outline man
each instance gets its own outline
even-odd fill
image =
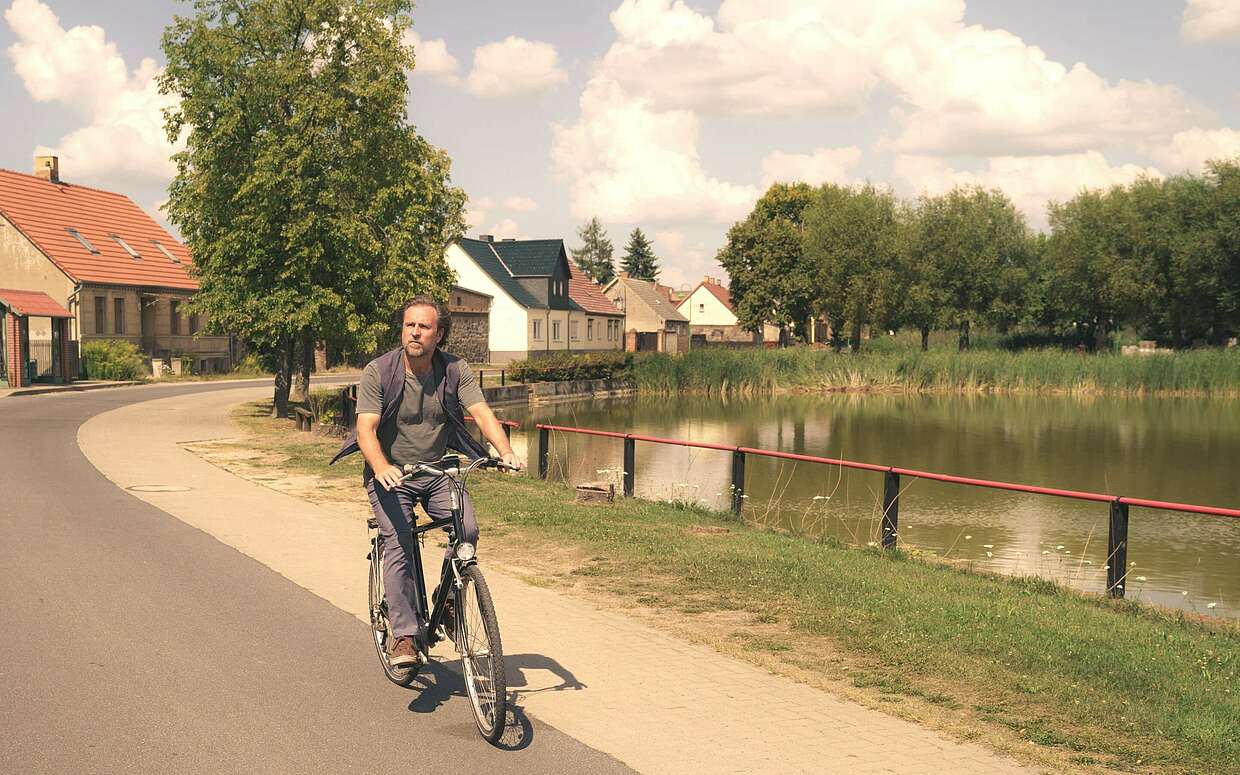
[[[425,658],[426,626],[414,597],[413,554],[418,548],[412,534],[414,505],[420,502],[432,518],[447,517],[451,511],[451,484],[446,479],[420,473],[401,483],[402,465],[440,460],[448,447],[481,458],[489,452],[466,431],[462,407],[470,413],[485,438],[493,445],[507,466],[520,470],[525,463],[513,453],[508,438],[486,401],[466,361],[439,349],[450,333],[451,319],[447,308],[428,296],[416,296],[400,308],[401,346],[371,361],[365,368],[358,391],[356,429],[332,462],[360,450],[366,460],[364,483],[384,541],[383,567],[385,594],[394,641],[389,661],[397,667],[412,665]],[[478,528],[472,504],[467,495],[462,505],[465,540],[477,545]]]

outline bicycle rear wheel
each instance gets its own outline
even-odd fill
[[[496,743],[505,730],[507,706],[506,681],[501,640],[491,596],[480,569],[474,564],[463,569],[460,575],[463,586],[456,593],[456,644],[461,656],[467,692],[472,704],[477,725],[483,737],[489,742]]]
[[[372,638],[378,656],[385,674],[391,681],[401,686],[408,686],[413,680],[417,672],[417,667],[405,668],[392,666],[389,658],[393,640],[384,594],[382,564],[383,542],[381,538],[376,537],[372,542],[370,557],[369,592],[369,604]]]

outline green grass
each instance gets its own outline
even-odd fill
[[[711,611],[737,612],[753,624],[730,639],[745,650],[803,669],[827,672],[839,654],[858,666],[849,680],[892,700],[916,698],[974,724],[983,724],[1063,754],[1065,761],[1167,772],[1240,773],[1240,628],[1137,604],[1084,596],[1042,579],[993,577],[895,553],[846,547],[748,528],[723,513],[628,498],[604,507],[575,504],[569,489],[525,477],[476,476],[470,488],[483,523],[484,554],[487,532],[508,545],[574,547],[587,559],[569,575],[578,581],[687,618]],[[271,423],[260,406],[240,411],[241,422],[260,434],[257,446],[288,455],[287,468],[340,479],[360,476],[358,456],[329,469],[325,464],[339,442],[296,433],[289,423]],[[726,533],[689,529],[702,526],[727,527]]]
[[[642,392],[763,393],[786,389],[839,390],[978,391],[1214,395],[1240,396],[1240,348],[1189,351],[1147,356],[1125,356],[1111,353],[1086,354],[1054,349],[1012,351],[982,349],[959,353],[951,349],[879,348],[854,354],[804,347],[769,350],[696,349],[680,356],[654,355],[637,359],[628,372]]]

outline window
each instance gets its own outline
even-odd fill
[[[557,320],[552,322],[552,341],[560,341],[561,337],[561,322]]]
[[[192,335],[197,334],[200,329],[200,320],[198,314],[191,314],[189,317],[189,333]]]
[[[700,313],[704,313],[704,303],[699,303],[698,306],[698,312]]]
[[[157,249],[167,258],[171,261],[178,264],[182,261],[173,254],[158,240],[152,240],[152,242]]]
[[[111,234],[110,236],[129,256],[135,260],[141,260],[141,255],[128,244],[123,238],[116,234]]]
[[[178,335],[181,333],[180,326],[180,315],[179,310],[180,302],[175,300],[170,302],[170,331],[172,335]]]
[[[114,334],[125,334],[125,322],[124,318],[125,310],[125,300],[122,298],[114,298]]]
[[[579,339],[579,321],[570,321],[570,339],[575,340]]]
[[[590,317],[587,321],[587,340],[592,341],[593,337],[594,325],[594,320]]]
[[[103,296],[96,296],[94,299],[95,325],[95,334],[106,334],[106,310],[107,298]]]
[[[91,244],[88,239],[74,228],[66,228],[66,231],[72,236],[89,252],[96,255],[100,254],[100,251]]]
[[[542,334],[541,325],[542,321],[538,320],[533,320],[533,340],[542,340]]]

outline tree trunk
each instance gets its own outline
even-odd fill
[[[315,346],[313,331],[308,328],[302,331],[300,335],[300,367],[297,377],[296,393],[302,401],[309,401],[310,377],[314,366]]]
[[[930,332],[930,327],[922,325],[920,329],[921,335],[921,350],[924,352],[928,351],[928,343]]]
[[[960,330],[958,344],[958,350],[961,352],[968,350],[970,346],[970,321],[966,319],[960,322]]]
[[[277,371],[275,377],[275,381],[272,412],[271,417],[280,419],[287,418],[292,374],[293,344],[293,339],[289,337],[282,340],[277,352]]]
[[[853,322],[852,326],[850,343],[854,353],[859,353],[861,349],[861,336],[862,326],[859,320]]]

